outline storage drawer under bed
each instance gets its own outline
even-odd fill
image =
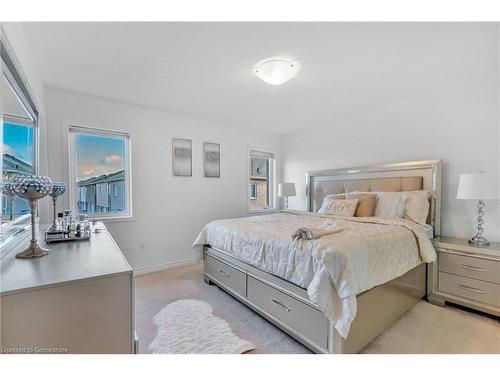
[[[214,279],[220,283],[234,293],[242,297],[246,297],[246,291],[247,287],[246,282],[246,274],[225,263],[222,262],[210,256],[206,256],[205,260],[206,264],[206,273]]]
[[[312,307],[255,279],[248,275],[247,294],[247,299],[252,303],[292,330],[306,338],[315,344],[327,350],[328,332],[328,321],[324,314]]]

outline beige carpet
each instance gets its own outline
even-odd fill
[[[147,353],[149,345],[157,334],[153,320],[155,316],[165,305],[180,299],[196,299],[206,301],[213,307],[214,315],[226,320],[235,334],[244,340],[252,342],[258,348],[250,353],[311,353],[309,350],[239,302],[215,286],[208,286],[203,281],[202,264],[162,271],[137,277],[135,283],[136,328],[140,341],[140,353]],[[449,306],[443,308],[421,301],[364,349],[362,353],[500,353],[500,320],[491,317]]]

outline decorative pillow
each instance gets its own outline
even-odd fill
[[[429,193],[424,190],[419,190],[417,191],[405,191],[404,193],[407,197],[407,199],[403,216],[405,219],[409,219],[423,225],[426,224],[428,214],[429,210],[429,199],[428,201]]]
[[[321,208],[318,211],[319,214],[346,216],[352,217],[354,214],[358,203],[358,199],[332,199],[326,197],[323,201]]]
[[[369,217],[373,216],[374,209],[376,200],[376,194],[364,193],[356,193],[347,193],[345,199],[358,199],[359,201],[357,207],[355,211],[354,216],[359,217]]]
[[[376,199],[375,212],[374,216],[390,219],[401,219],[403,215],[405,208],[405,203],[408,197],[402,192],[376,192],[377,197]]]

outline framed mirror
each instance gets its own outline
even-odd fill
[[[0,250],[9,244],[19,233],[24,231],[30,226],[29,215],[29,208],[26,202],[13,194],[4,183],[18,174],[37,174],[38,170],[38,111],[33,96],[20,67],[17,63],[2,33],[0,33],[1,71],[0,94],[1,102],[0,106],[1,112],[2,169],[1,213]]]

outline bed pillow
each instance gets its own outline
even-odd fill
[[[405,210],[405,204],[408,197],[402,192],[376,192],[376,197],[375,212],[374,216],[390,219],[401,219]]]
[[[403,216],[406,219],[408,219],[420,224],[425,225],[426,223],[429,210],[429,199],[428,201],[429,193],[424,190],[419,190],[417,191],[407,191],[403,193],[407,196],[407,200],[405,206],[405,210]]]
[[[353,193],[347,193],[345,199],[358,199],[359,201],[356,209],[354,215],[356,217],[369,217],[373,216],[375,206],[376,198],[376,194],[352,192]]]
[[[354,215],[356,208],[358,204],[358,199],[334,199],[325,197],[323,201],[322,205],[318,211],[319,214],[331,215],[346,216],[351,217]]]

